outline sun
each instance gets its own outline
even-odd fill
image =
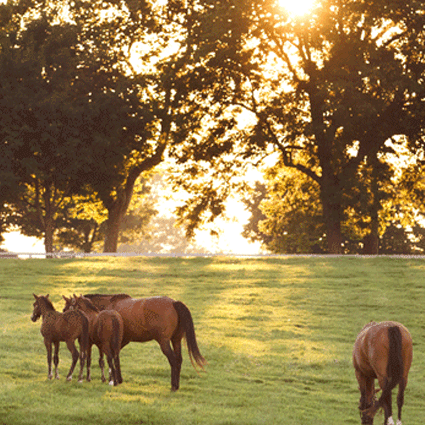
[[[294,16],[300,17],[310,12],[315,4],[316,0],[279,0],[279,4],[286,10],[289,15]]]

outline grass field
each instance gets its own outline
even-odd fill
[[[360,424],[358,409],[359,393],[351,362],[351,352],[354,341],[362,326],[368,321],[397,320],[408,326],[414,341],[414,358],[405,397],[403,420],[404,425],[422,425],[425,417],[425,259],[367,258],[223,258],[133,258],[52,259],[0,260],[0,425],[35,424],[135,425],[140,424],[165,425],[243,425],[265,424],[272,425],[327,425]],[[91,382],[77,383],[75,373],[73,382],[66,382],[65,377],[70,365],[70,354],[63,343],[60,352],[60,381],[48,381],[45,348],[39,331],[41,322],[31,323],[32,293],[49,294],[58,311],[65,305],[60,295],[96,292],[103,293],[127,292],[134,297],[166,295],[186,303],[193,314],[200,351],[208,361],[207,372],[198,376],[191,365],[185,347],[180,390],[174,394],[170,390],[170,367],[155,341],[142,344],[133,343],[122,349],[121,360],[124,383],[116,388],[101,384],[95,348]],[[374,423],[383,424],[382,415]]]

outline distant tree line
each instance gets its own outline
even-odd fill
[[[418,252],[422,249],[423,180],[425,97],[425,15],[422,1],[359,1],[319,0],[312,12],[302,17],[291,17],[276,0],[203,0],[156,2],[138,0],[58,1],[10,0],[0,6],[0,233],[15,225],[25,234],[44,237],[46,251],[50,253],[58,237],[89,251],[101,239],[105,253],[117,250],[120,234],[131,221],[128,212],[136,190],[145,195],[150,173],[167,158],[175,164],[171,183],[188,192],[187,202],[176,210],[178,221],[190,238],[196,229],[223,213],[227,197],[239,193],[255,214],[245,231],[247,237],[261,241],[273,252],[381,253],[402,249]],[[255,186],[242,177],[252,165],[265,171],[264,187]],[[138,227],[156,214],[153,204],[138,209]],[[408,236],[397,236],[401,228]]]

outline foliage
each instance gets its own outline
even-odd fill
[[[261,204],[261,208],[266,218],[259,223],[259,230],[270,237],[270,241],[266,245],[267,249],[275,253],[315,253],[322,252],[327,248],[318,188],[316,183],[295,170],[276,167],[270,171],[267,179],[268,183],[268,195]]]
[[[8,36],[2,38],[1,67],[2,140],[3,148],[9,154],[1,161],[11,160],[14,178],[18,178],[23,191],[18,201],[14,200],[13,224],[18,224],[26,234],[44,234],[47,252],[52,250],[53,236],[64,202],[89,184],[94,185],[98,182],[116,181],[119,175],[118,169],[128,151],[128,139],[134,137],[134,129],[139,120],[136,113],[137,97],[129,79],[115,67],[117,59],[105,51],[96,50],[93,41],[99,28],[93,24],[88,30],[84,18],[74,22],[70,21],[74,13],[83,12],[79,3],[69,13],[66,21],[60,14],[60,7],[52,9],[50,3],[42,4],[38,15],[30,12],[38,6],[27,2],[28,9],[23,12],[20,4],[13,8],[10,17],[11,24],[22,19],[26,26],[14,25],[13,30],[8,29]]]
[[[359,330],[372,319],[379,321],[391,319],[404,323],[413,335],[414,357],[406,393],[402,421],[418,425],[423,419],[425,355],[425,333],[422,320],[425,297],[423,278],[425,264],[423,259],[372,258],[273,258],[251,259],[229,258],[101,258],[62,260],[2,260],[1,274],[0,320],[3,324],[0,352],[0,413],[3,423],[16,425],[53,424],[138,424],[218,424],[247,425],[289,423],[296,425],[314,424],[323,425],[334,424],[351,425],[360,423],[358,412],[359,391],[351,361],[352,346]],[[198,376],[192,367],[184,347],[181,390],[171,394],[169,387],[169,366],[157,343],[130,344],[123,349],[121,359],[124,383],[116,388],[100,383],[100,371],[94,360],[92,370],[93,380],[89,383],[66,382],[62,372],[69,368],[70,355],[62,346],[59,365],[60,381],[47,381],[46,351],[39,331],[40,324],[30,322],[33,294],[49,294],[58,311],[63,307],[62,294],[98,292],[128,293],[136,297],[167,295],[186,303],[192,312],[201,353],[208,359],[207,372]]]
[[[360,164],[384,150],[386,140],[401,133],[413,141],[420,141],[423,128],[423,83],[424,63],[419,53],[423,50],[424,15],[420,1],[392,2],[382,8],[382,0],[364,3],[321,0],[311,13],[301,18],[292,18],[283,11],[278,1],[219,2],[215,1],[194,2],[186,17],[196,30],[189,33],[188,48],[194,46],[188,84],[198,89],[200,100],[209,102],[211,112],[197,143],[187,150],[186,173],[192,176],[199,172],[192,162],[201,159],[211,164],[218,174],[224,175],[220,190],[206,190],[194,180],[193,190],[201,195],[190,199],[190,205],[179,212],[190,224],[208,208],[214,216],[219,212],[223,197],[235,188],[227,173],[250,159],[256,161],[274,151],[279,153],[282,162],[287,166],[299,170],[319,185],[329,252],[341,252],[343,238],[341,227],[345,198],[350,196],[350,189],[357,176]],[[253,124],[242,132],[234,115],[242,110],[249,111]],[[306,162],[298,162],[295,152],[303,151]],[[234,167],[222,165],[227,159]]]
[[[343,243],[344,254],[370,254],[365,248],[370,235],[368,229],[373,211],[372,198],[368,192],[374,187],[374,174],[380,173],[375,194],[379,201],[379,214],[378,252],[382,254],[417,254],[423,252],[423,217],[421,213],[424,198],[419,161],[415,157],[388,149],[387,158],[380,158],[378,164],[372,167],[366,163],[359,165],[358,177],[353,183],[350,196],[343,198],[344,219],[342,225],[344,238]],[[257,183],[256,188],[245,201],[252,215],[244,234],[248,239],[261,241],[266,249],[276,253],[308,253],[327,252],[326,239],[326,230],[323,225],[318,186],[299,171],[276,164],[266,172],[264,184]]]

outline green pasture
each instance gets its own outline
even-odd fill
[[[398,320],[410,329],[414,342],[414,358],[405,397],[403,423],[407,425],[423,424],[425,413],[425,259],[288,257],[270,258],[99,258],[84,259],[0,259],[0,425],[35,424],[136,425],[142,424],[163,425],[260,425],[327,425],[360,424],[358,409],[359,394],[351,362],[351,349],[357,334],[367,321]],[[132,343],[123,349],[121,359],[124,383],[116,388],[101,383],[95,348],[92,370],[93,382],[78,384],[75,373],[73,382],[66,382],[65,377],[70,365],[70,354],[63,343],[60,352],[60,381],[47,381],[46,351],[39,331],[40,323],[30,322],[34,293],[49,294],[56,308],[62,310],[64,303],[60,295],[127,292],[134,297],[166,295],[184,302],[192,311],[200,350],[208,362],[205,373],[198,375],[192,367],[185,347],[180,390],[174,394],[170,390],[170,367],[156,343]],[[383,424],[382,415],[374,423]]]

